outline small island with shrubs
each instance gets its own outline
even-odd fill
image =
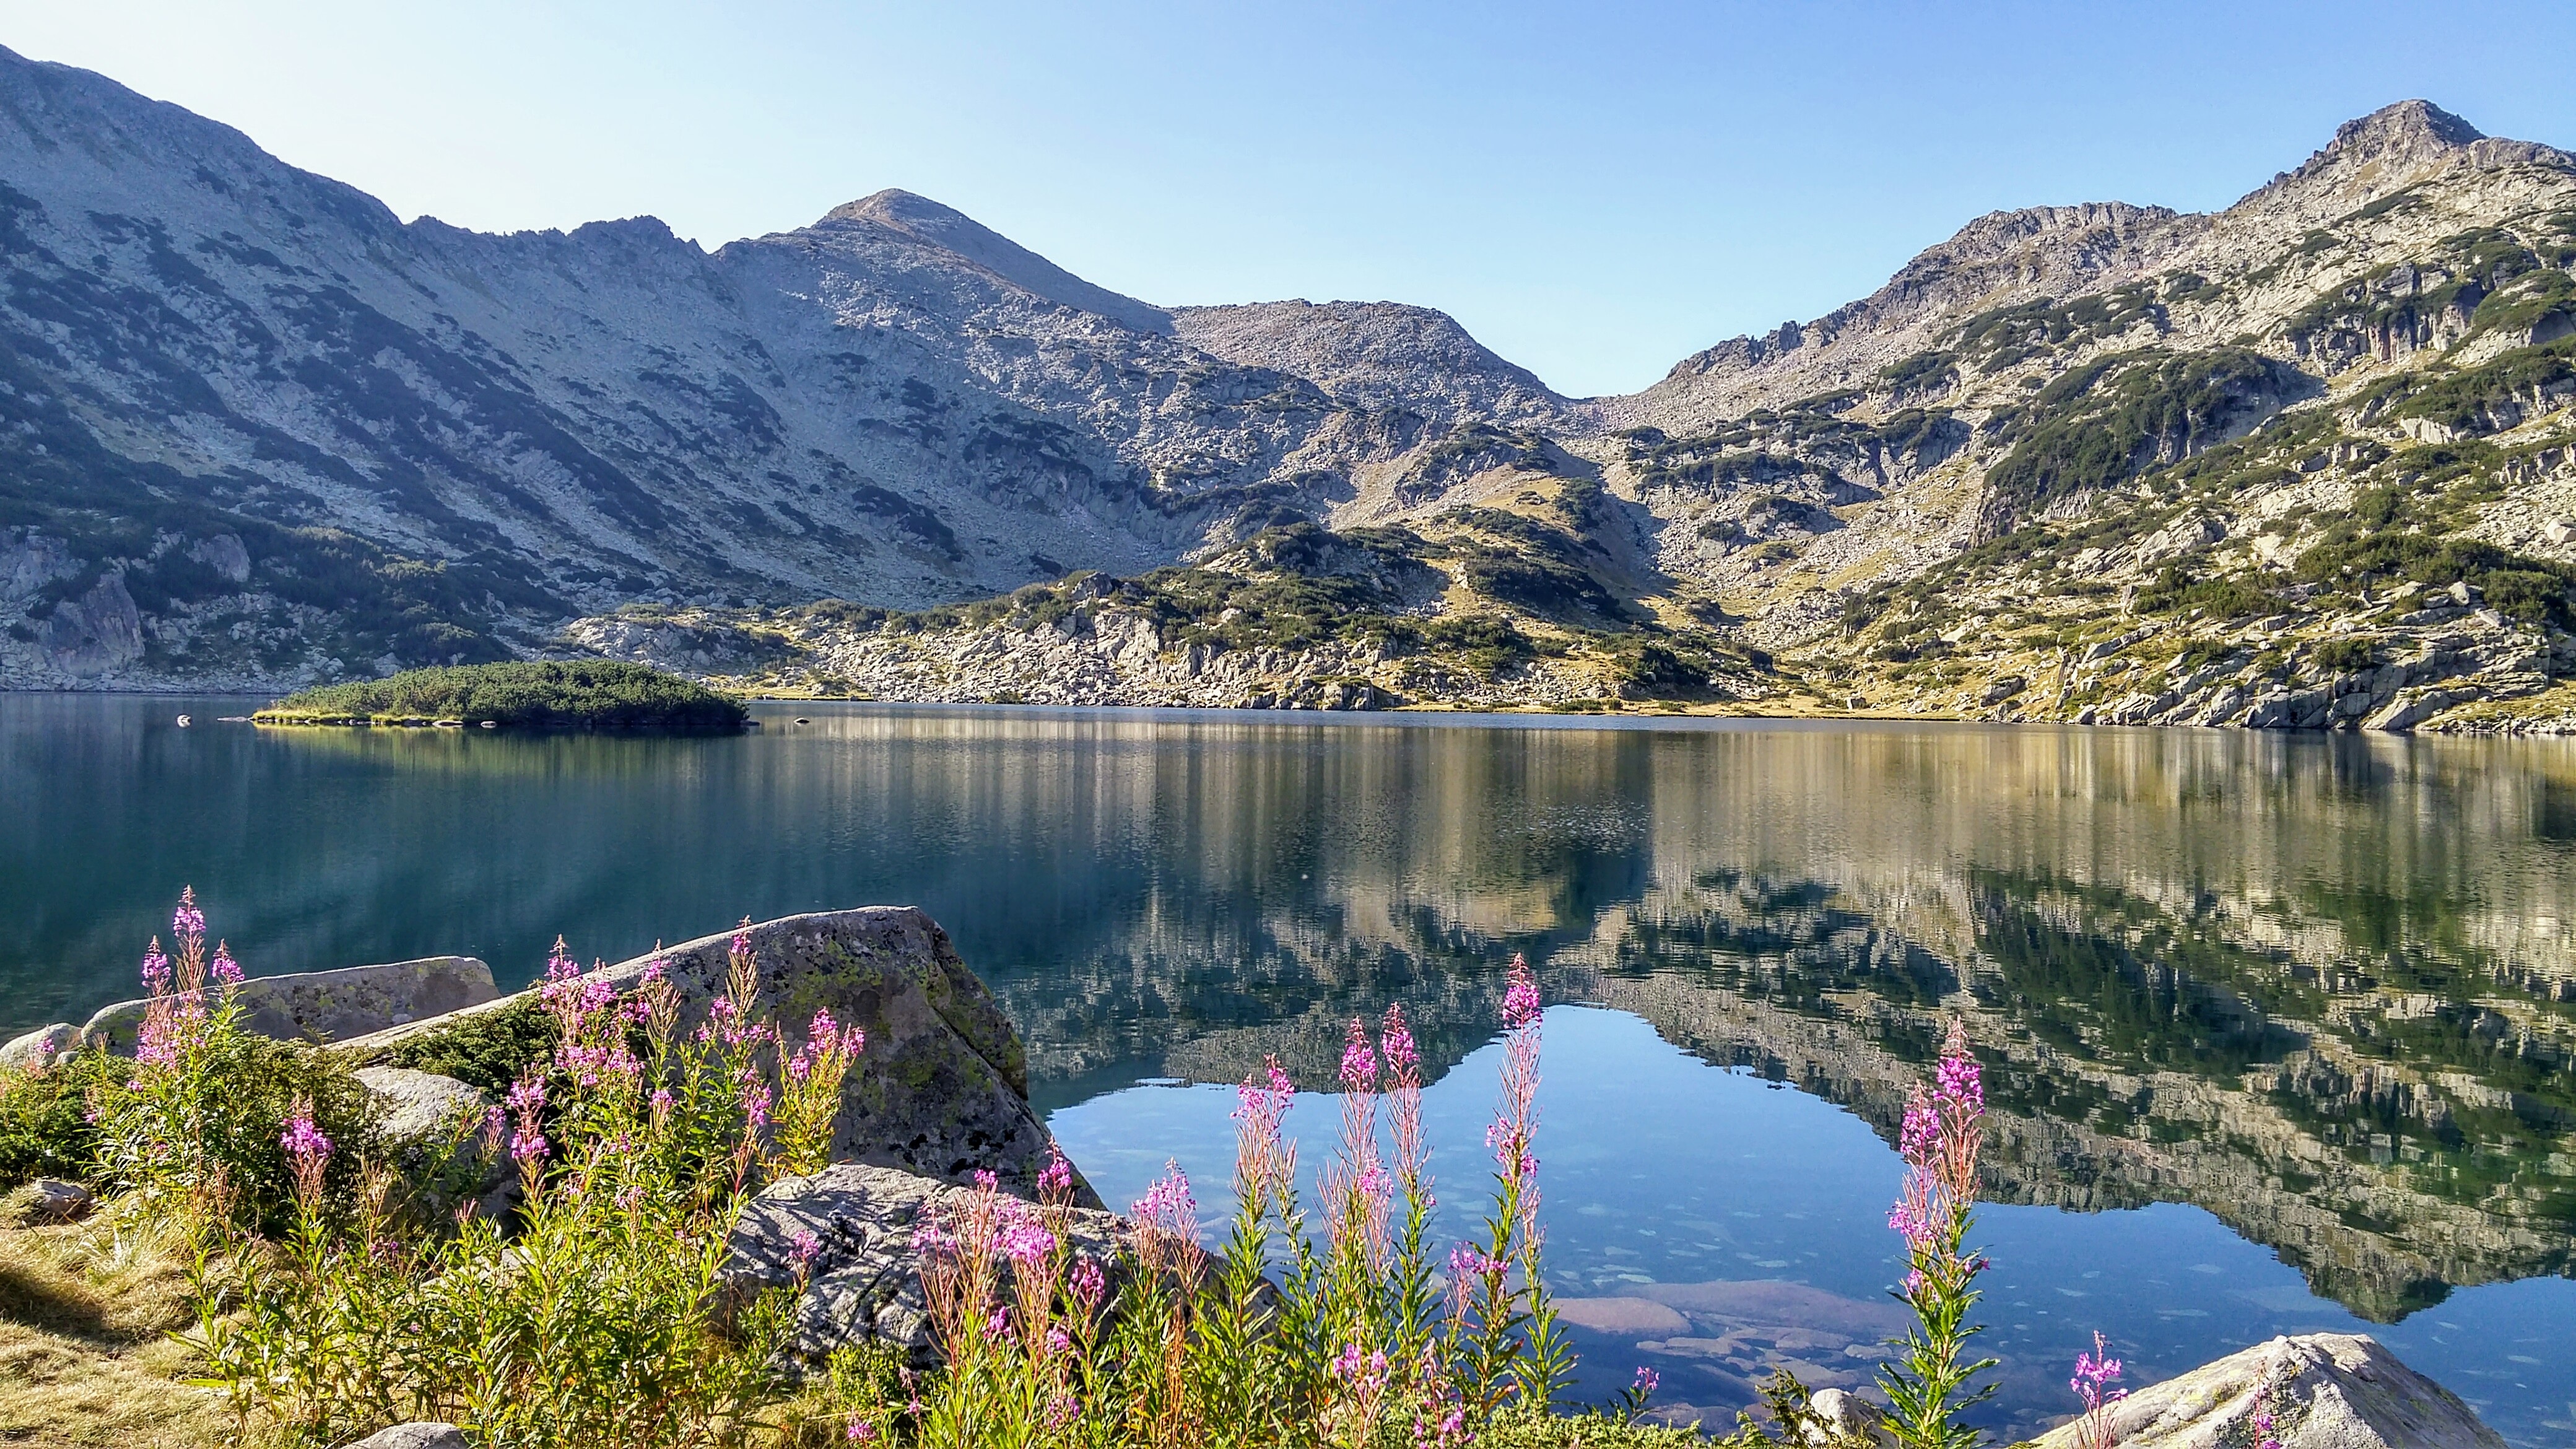
[[[601,660],[525,661],[418,669],[375,680],[346,682],[303,691],[262,708],[252,717],[257,724],[277,726],[435,726],[548,730],[738,732],[746,727],[749,713],[741,701],[674,674],[638,664]]]

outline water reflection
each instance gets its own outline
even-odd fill
[[[0,1031],[78,1015],[117,995],[177,883],[194,880],[255,969],[294,970],[463,950],[523,979],[559,930],[583,953],[615,957],[755,916],[873,901],[916,902],[940,916],[1029,1037],[1040,1105],[1060,1110],[1147,1079],[1228,1082],[1275,1052],[1304,1080],[1328,1079],[1343,1018],[1405,1000],[1436,1070],[1473,1052],[1490,1032],[1500,964],[1525,949],[1557,997],[1618,1007],[1702,1061],[1793,1084],[1883,1139],[1947,1012],[1966,1012],[2000,1110],[1991,1190],[2008,1201],[2085,1212],[2187,1203],[2278,1254],[2318,1292],[2370,1321],[2404,1319],[2461,1286],[2565,1273],[2571,1244],[2576,750],[2546,742],[2283,739],[2225,733],[1890,727],[1625,728],[800,706],[743,740],[521,739],[425,732],[267,734],[169,721],[232,712],[222,703],[0,695],[0,912]],[[2212,1318],[2194,1344],[2237,1332]]]

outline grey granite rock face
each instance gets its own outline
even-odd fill
[[[731,1292],[746,1295],[797,1285],[796,1238],[809,1233],[819,1245],[797,1300],[795,1353],[816,1363],[844,1345],[879,1343],[902,1349],[920,1366],[934,1356],[912,1234],[926,1217],[948,1212],[972,1191],[888,1168],[850,1164],[774,1184],[749,1204],[730,1235],[724,1281]],[[1071,1209],[1062,1227],[1075,1253],[1112,1273],[1128,1226],[1112,1213],[1094,1209]]]
[[[354,1072],[380,1109],[377,1126],[383,1148],[414,1192],[416,1209],[431,1219],[444,1219],[469,1200],[486,1216],[502,1216],[518,1201],[519,1181],[511,1161],[497,1140],[487,1141],[479,1127],[492,1103],[478,1088],[446,1076],[391,1066],[370,1066]]]
[[[0,1071],[24,1071],[47,1066],[76,1047],[81,1037],[80,1029],[67,1023],[56,1023],[14,1038],[0,1047]]]
[[[353,1444],[349,1449],[469,1449],[469,1442],[456,1426],[444,1423],[418,1422],[390,1427]]]
[[[1014,1030],[985,986],[960,960],[946,933],[926,913],[910,907],[873,907],[784,918],[748,928],[761,976],[755,1013],[776,1020],[791,1043],[801,1043],[818,1008],[866,1032],[866,1047],[847,1079],[833,1146],[834,1159],[888,1166],[962,1183],[977,1169],[992,1170],[1016,1190],[1031,1191],[1048,1154],[1048,1135],[1028,1104],[1025,1053]],[[725,988],[731,934],[704,937],[603,969],[608,981],[629,988],[658,960],[683,1001],[681,1028],[692,1031]],[[366,1059],[379,1060],[392,1045],[441,1029],[445,1022],[420,1022],[349,1043]],[[473,1010],[500,1010],[509,998]]]
[[[477,958],[440,956],[399,962],[306,973],[251,978],[236,988],[246,1030],[279,1040],[341,1041],[495,1000],[500,996],[489,966]],[[103,1007],[83,1028],[83,1035],[122,1055],[132,1054],[149,1003],[143,999]]]
[[[2285,1449],[2505,1449],[2505,1441],[2449,1390],[2413,1371],[2372,1338],[2357,1335],[2319,1334],[2274,1339],[2130,1395],[2110,1409],[2111,1440],[2125,1449],[2228,1449],[2256,1442],[2252,1424],[2259,1393],[2273,1417],[2273,1434]],[[2070,1422],[2037,1440],[2038,1449],[2076,1449],[2080,1425]]]

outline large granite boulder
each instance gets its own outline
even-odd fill
[[[746,1297],[765,1289],[794,1287],[799,1281],[798,1238],[808,1234],[816,1245],[796,1305],[795,1355],[815,1365],[844,1345],[877,1343],[903,1350],[917,1367],[928,1367],[934,1357],[913,1235],[925,1218],[950,1212],[974,1190],[879,1166],[848,1164],[773,1184],[747,1205],[728,1239],[724,1281],[729,1290]],[[1099,1265],[1109,1282],[1129,1226],[1106,1210],[1075,1208],[1067,1211],[1063,1230],[1075,1254]]]
[[[336,1042],[496,1000],[499,995],[490,967],[478,958],[440,956],[400,962],[305,973],[250,978],[237,986],[235,997],[247,1031],[280,1040]],[[83,1036],[120,1055],[133,1055],[149,1001],[137,999],[101,1008],[83,1029]]]
[[[414,1193],[419,1211],[434,1219],[444,1219],[469,1200],[487,1216],[502,1215],[519,1200],[519,1179],[513,1163],[497,1141],[487,1141],[481,1128],[492,1103],[476,1087],[443,1075],[391,1066],[367,1066],[353,1073],[377,1106],[376,1129],[379,1145]]]
[[[2239,1449],[2258,1440],[2252,1424],[2259,1394],[2273,1418],[2272,1434],[2285,1449],[2506,1449],[2505,1442],[2452,1393],[2409,1368],[2375,1340],[2359,1335],[2319,1334],[2274,1339],[2134,1393],[2110,1408],[2111,1442],[2125,1449]],[[2078,1449],[2080,1422],[2069,1422],[2037,1440],[2038,1449]]]
[[[1033,1195],[1037,1173],[1048,1161],[1049,1136],[1027,1102],[1026,1053],[991,994],[963,964],[945,932],[925,912],[909,907],[872,907],[788,917],[747,928],[761,978],[754,1013],[778,1021],[791,1042],[801,1041],[814,1011],[827,1008],[839,1023],[864,1028],[867,1043],[845,1083],[832,1157],[897,1168],[950,1182],[965,1182],[977,1169],[992,1170],[1013,1190]],[[726,987],[732,934],[722,932],[603,968],[601,975],[621,988],[632,987],[657,960],[682,1000],[681,1029],[693,1030]],[[392,1048],[518,1002],[515,996],[348,1042],[363,1061],[385,1061]],[[1097,1205],[1087,1186],[1076,1184],[1085,1204]]]

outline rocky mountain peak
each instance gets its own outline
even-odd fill
[[[860,223],[892,232],[916,243],[945,251],[1046,300],[1103,316],[1137,331],[1166,334],[1172,330],[1170,317],[1159,307],[1091,284],[943,203],[904,190],[889,188],[832,210],[818,225]]]
[[[2301,224],[2329,220],[2460,167],[2493,168],[2524,163],[2576,169],[2576,158],[2546,145],[2489,137],[2462,118],[2423,100],[2410,98],[2340,125],[2329,143],[2296,168],[2280,174],[2229,210],[2278,212]]]

